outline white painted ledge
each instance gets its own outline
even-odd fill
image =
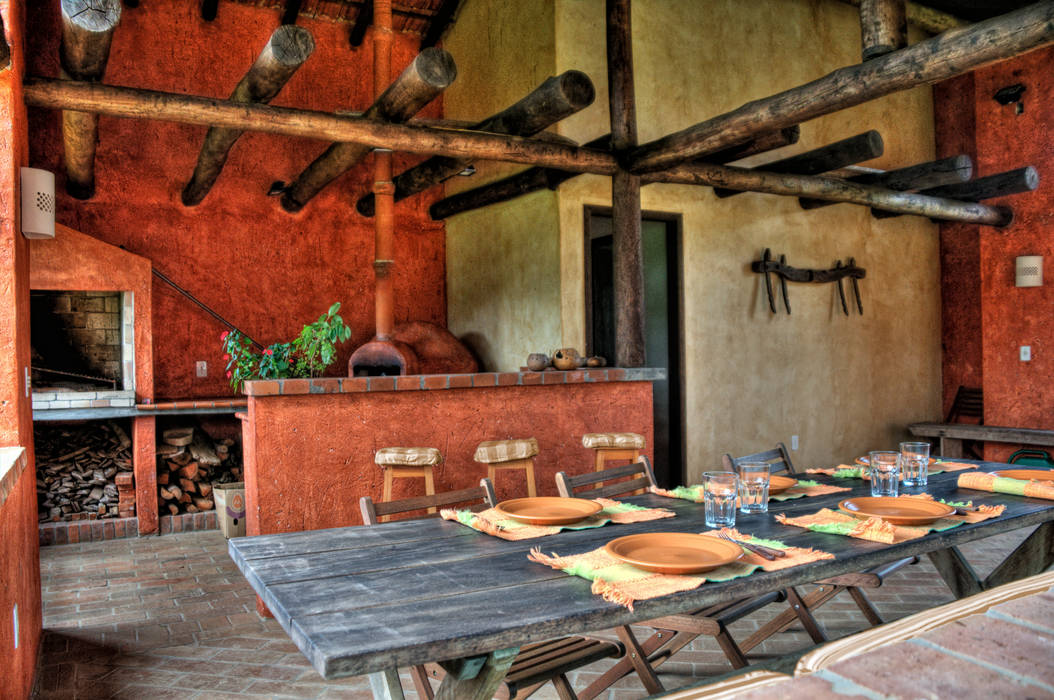
[[[18,480],[28,463],[25,447],[1,447],[0,452],[0,508],[2,508],[9,494],[13,491]]]

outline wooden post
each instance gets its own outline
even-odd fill
[[[1054,41],[1054,0],[1045,0],[1004,15],[959,29],[952,29],[938,36],[861,64],[842,68],[816,80],[769,97],[750,102],[737,109],[638,147],[629,156],[629,169],[638,173],[655,171],[706,155],[736,143],[740,143],[759,133],[799,123],[899,91],[953,77],[993,62],[1017,55]]]
[[[809,175],[824,173],[857,163],[880,157],[884,150],[883,140],[879,132],[872,130],[794,156],[758,166],[756,168],[770,172]],[[729,197],[740,193],[733,190],[715,189],[715,194],[719,197]]]
[[[257,59],[235,88],[228,101],[238,103],[267,103],[276,96],[285,84],[314,51],[315,44],[312,35],[306,29],[292,25],[282,25],[274,31]],[[223,169],[230,149],[244,131],[236,129],[213,127],[208,130],[192,178],[182,191],[181,198],[184,205],[193,206],[201,202],[210,190]]]
[[[645,364],[645,328],[643,288],[643,252],[641,234],[640,178],[620,168],[612,178],[612,219],[614,276],[615,364],[621,367],[639,367]],[[632,48],[631,0],[606,0],[607,58],[612,151],[618,157],[637,145]]]
[[[860,0],[860,16],[862,40],[862,59],[867,61],[903,48],[907,45],[907,22],[905,0]]]
[[[446,51],[436,48],[427,48],[418,55],[395,81],[376,100],[363,116],[368,119],[395,122],[404,122],[415,114],[451,84],[456,77],[456,67],[452,58]],[[337,143],[333,144],[307,167],[288,188],[282,197],[281,204],[286,211],[297,212],[319,192],[335,179],[361,161],[373,148],[363,143]]]
[[[488,184],[452,195],[436,202],[429,209],[430,216],[435,220],[441,220],[453,215],[492,204],[510,200],[544,188],[555,190],[559,185],[581,173],[549,168],[533,167],[511,176]],[[801,130],[795,126],[762,135],[749,142],[709,156],[704,160],[714,163],[727,163],[796,143]],[[584,144],[585,148],[610,148],[610,134]]]
[[[919,194],[933,197],[954,199],[972,202],[977,202],[987,199],[1011,195],[1036,190],[1039,185],[1039,175],[1034,167],[1029,166],[964,182],[946,185],[922,190]],[[872,214],[877,218],[886,218],[900,215],[900,212],[882,211],[878,208],[873,208]]]
[[[394,231],[394,185],[392,181],[392,153],[389,149],[374,153],[374,183],[373,190],[377,203],[377,215],[375,219],[375,340],[390,340],[394,325],[394,300],[393,281],[391,276],[394,259],[393,235]],[[374,30],[374,85],[376,101],[380,101],[383,91],[390,83],[392,44],[392,13],[391,0],[373,0]]]
[[[801,196],[835,202],[849,202],[941,220],[966,222],[1001,227],[1009,225],[1014,217],[1010,209],[928,196],[921,194],[898,192],[878,187],[849,182],[834,177],[792,175],[710,164],[693,164],[680,166],[644,176],[644,182],[657,182],[704,185],[790,196]]]
[[[916,190],[968,181],[972,175],[973,167],[971,158],[965,154],[885,172],[865,173],[845,178],[849,182],[881,187],[899,191]],[[799,203],[804,210],[828,206],[837,202],[801,198]]]
[[[108,58],[113,32],[120,20],[121,12],[121,0],[61,0],[62,28],[61,55],[61,74],[63,78],[94,82],[102,79]],[[89,199],[94,193],[94,160],[98,135],[98,115],[66,110],[61,117],[67,179],[66,190],[72,196],[79,199]]]
[[[523,99],[499,113],[475,125],[472,130],[503,134],[529,136],[570,115],[592,104],[595,94],[592,83],[583,72],[571,70],[547,80]],[[429,188],[466,168],[474,159],[466,158],[435,157],[427,160],[395,177],[395,202]],[[372,216],[374,212],[373,195],[365,195],[357,201],[357,210],[364,216]]]

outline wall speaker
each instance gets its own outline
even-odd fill
[[[29,239],[55,238],[55,211],[56,207],[55,188],[55,175],[47,170],[23,167],[21,171],[21,214],[22,234]]]
[[[1042,264],[1043,260],[1043,256],[1021,256],[1016,258],[1015,271],[1015,287],[1040,287],[1043,283]]]

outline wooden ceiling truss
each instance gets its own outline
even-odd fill
[[[495,160],[535,166],[512,177],[438,201],[430,211],[436,219],[559,184],[581,172],[612,176],[617,337],[625,339],[615,359],[623,367],[643,364],[643,320],[640,237],[640,187],[654,182],[703,185],[720,189],[720,196],[749,191],[797,197],[805,210],[840,201],[871,207],[877,216],[911,214],[942,220],[1005,226],[1013,219],[1009,208],[984,205],[981,200],[1035,189],[1039,178],[1029,166],[971,181],[972,165],[965,155],[888,171],[845,172],[845,168],[881,154],[882,138],[872,131],[794,156],[751,167],[736,167],[727,163],[796,142],[800,123],[899,91],[944,80],[1054,42],[1054,0],[1047,0],[906,46],[905,19],[911,19],[912,5],[901,0],[860,0],[864,61],[647,143],[637,144],[629,0],[607,0],[607,27],[610,133],[581,147],[537,133],[593,102],[593,86],[585,75],[574,71],[552,78],[517,104],[492,117],[469,126],[406,121],[453,79],[453,61],[443,57],[434,85],[417,75],[412,89],[404,90],[405,73],[388,89],[402,97],[385,103],[385,94],[364,114],[336,114],[267,106],[268,91],[241,90],[257,66],[253,67],[228,101],[100,84],[112,33],[120,15],[120,0],[104,0],[89,24],[79,17],[87,0],[63,0],[62,79],[26,78],[24,93],[27,106],[62,109],[68,190],[81,199],[92,196],[92,171],[99,114],[210,126],[199,164],[210,159],[216,175],[234,138],[246,129],[333,141],[320,160],[335,150],[348,152],[322,167],[314,163],[283,193],[283,206],[293,212],[304,206],[319,190],[375,148],[434,156],[395,178],[395,200],[428,189],[477,160]],[[435,12],[427,41],[434,44],[456,14],[458,1],[444,0]],[[361,6],[350,32],[353,45],[371,21],[369,2]],[[287,0],[283,18],[293,23],[303,3]],[[202,17],[215,17],[217,0],[201,0]],[[371,215],[373,195],[358,200],[359,212]],[[218,133],[225,148],[210,148],[208,139]],[[196,172],[191,184],[209,179]],[[535,109],[541,102],[552,103],[549,109]]]

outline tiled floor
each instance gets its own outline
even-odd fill
[[[255,611],[255,596],[226,554],[226,542],[217,530],[142,538],[46,547],[41,550],[45,634],[38,698],[244,698],[249,697],[372,698],[365,678],[323,682],[274,620],[260,618]],[[899,571],[870,596],[886,619],[896,619],[952,598],[927,561]],[[661,667],[660,679],[669,689],[731,670],[711,638],[702,638]],[[862,630],[862,618],[847,595],[824,606],[818,616],[831,638]],[[962,548],[983,576],[1028,533],[1020,532],[996,537]],[[775,637],[749,654],[752,661],[759,662],[799,652],[811,646],[806,635],[798,627]],[[731,627],[734,638],[742,639],[779,609],[771,606]],[[647,696],[632,675],[611,691],[607,700],[628,700]],[[576,688],[584,687],[603,663],[571,677]],[[551,685],[534,697],[555,698]],[[407,677],[404,681],[408,697],[415,697]]]

